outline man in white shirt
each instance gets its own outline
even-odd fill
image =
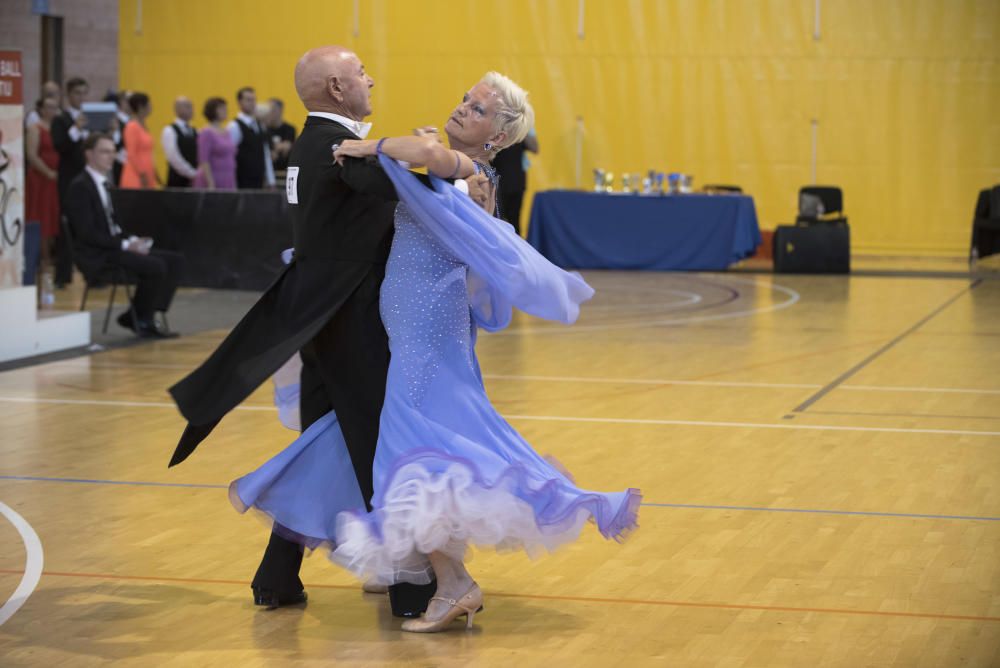
[[[137,285],[130,309],[119,316],[118,323],[142,337],[169,338],[175,336],[156,323],[154,315],[157,310],[166,314],[177,287],[183,258],[177,253],[152,248],[152,238],[126,237],[117,222],[110,191],[113,187],[110,181],[116,150],[112,137],[95,132],[84,141],[86,167],[70,184],[67,190],[65,213],[72,231],[75,262],[89,283],[123,279],[122,270],[135,280]]]
[[[111,136],[116,146],[117,152],[113,170],[113,182],[116,186],[120,183],[122,171],[127,160],[127,154],[124,144],[124,131],[127,124],[132,118],[129,100],[133,91],[123,90],[116,94],[109,92],[104,101],[115,102],[118,107],[113,120],[110,125]]]
[[[197,132],[190,124],[194,112],[192,103],[187,97],[181,96],[174,101],[175,118],[173,123],[164,127],[161,134],[161,145],[167,158],[168,170],[167,187],[186,188],[191,186],[198,170],[196,166],[198,163]]]
[[[233,142],[237,147],[236,161],[237,171],[237,188],[244,189],[274,188],[275,184],[275,177],[270,153],[268,136],[256,117],[257,98],[254,89],[250,87],[242,87],[237,93],[237,100],[240,111],[235,119],[229,124],[228,129]]]

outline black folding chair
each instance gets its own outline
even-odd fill
[[[843,199],[842,190],[835,186],[803,186],[799,192],[799,211],[796,221],[796,225],[810,225],[819,223],[830,224],[848,224],[848,219],[843,214]]]
[[[129,310],[133,323],[138,322],[130,287],[138,281],[133,273],[121,266],[109,267],[95,275],[89,275],[77,264],[84,278],[85,285],[79,310],[85,311],[90,288],[110,284],[112,288],[106,310],[102,330],[103,335],[107,333],[116,294],[119,284],[124,287],[129,306]],[[71,249],[74,245],[74,239],[70,225],[65,217],[61,217],[61,225],[63,233]]]

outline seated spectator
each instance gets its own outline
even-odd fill
[[[283,182],[288,164],[288,157],[296,135],[295,127],[283,120],[283,101],[277,98],[271,98],[265,120],[266,131],[268,135],[273,166],[276,180]]]
[[[161,185],[153,160],[153,138],[146,126],[146,120],[153,109],[148,95],[137,91],[130,96],[129,103],[134,117],[125,125],[123,133],[126,159],[121,176],[121,187],[130,189],[139,188],[153,188]]]
[[[176,99],[174,104],[175,118],[173,123],[164,127],[161,136],[161,144],[167,159],[168,167],[167,187],[186,188],[191,186],[197,174],[198,155],[197,132],[190,123],[193,117],[193,105],[188,98],[181,96]]]
[[[41,239],[41,255],[43,266],[47,268],[52,257],[52,244],[60,232],[59,196],[57,187],[59,155],[55,148],[51,133],[51,122],[60,112],[56,99],[50,97],[39,100],[36,106],[39,120],[27,128],[26,143],[26,161],[27,161],[25,214],[27,222],[36,222],[40,223]]]
[[[118,317],[118,323],[143,337],[170,338],[177,335],[168,332],[156,322],[154,317],[156,310],[165,313],[169,308],[179,280],[182,257],[177,253],[151,248],[152,240],[148,238],[126,237],[116,222],[110,192],[110,180],[116,152],[113,140],[107,134],[91,133],[84,142],[86,168],[69,184],[64,210],[71,228],[74,245],[74,260],[88,282],[98,282],[120,267],[138,278],[133,302],[135,318],[129,310]]]
[[[225,126],[225,122],[228,114],[225,100],[214,96],[205,102],[203,114],[210,124],[198,134],[198,174],[193,185],[197,188],[232,190],[236,189],[236,146]]]

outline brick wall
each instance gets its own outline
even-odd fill
[[[64,79],[80,75],[89,81],[91,94],[88,99],[94,101],[101,99],[109,88],[118,88],[118,0],[49,0],[49,15],[63,17]],[[3,34],[0,38],[0,48],[20,49],[23,55],[24,95],[26,106],[30,110],[39,94],[41,83],[41,16],[32,13],[32,0],[4,0],[0,5],[0,23],[3,27]]]

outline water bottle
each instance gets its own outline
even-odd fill
[[[55,304],[54,283],[52,272],[47,271],[42,274],[42,283],[41,304],[43,308],[50,308]]]

